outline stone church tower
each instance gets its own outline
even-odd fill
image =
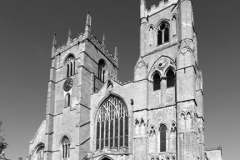
[[[116,45],[114,54],[109,53],[105,44],[105,37],[100,43],[91,33],[91,18],[90,13],[87,14],[85,31],[76,38],[71,38],[71,31],[69,31],[68,39],[65,45],[57,47],[55,34],[53,42],[51,61],[50,78],[48,86],[46,117],[30,144],[29,155],[29,160],[80,160],[84,159],[99,160],[215,160],[221,160],[221,148],[214,148],[205,150],[204,137],[203,95],[202,82],[202,74],[198,67],[197,37],[195,32],[191,0],[161,0],[158,6],[153,6],[147,11],[145,0],[141,0],[140,7],[140,56],[134,70],[134,81],[127,83],[122,83],[117,80],[118,70],[118,51]]]

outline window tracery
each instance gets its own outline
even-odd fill
[[[73,55],[69,55],[65,62],[65,65],[67,69],[67,77],[73,76],[75,73],[75,59]]]
[[[37,150],[36,152],[37,160],[43,160],[44,158],[44,146],[40,146]]]
[[[62,140],[62,158],[70,158],[70,143],[69,138],[65,136]]]
[[[129,124],[127,107],[126,106],[122,99],[119,98],[115,96],[109,96],[101,105],[97,113],[96,122],[96,148],[97,150],[101,150],[104,148],[113,148],[118,149],[121,147],[128,147],[128,140],[129,132],[128,128]]]
[[[165,44],[163,43],[169,42],[169,28],[170,28],[169,24],[165,21],[163,21],[160,25],[157,32],[157,44],[160,45]]]

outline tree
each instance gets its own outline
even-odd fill
[[[0,119],[0,155],[4,149],[6,149],[8,144],[6,143],[5,139],[5,135],[3,135],[1,134],[3,130],[1,127],[2,126],[2,122]]]

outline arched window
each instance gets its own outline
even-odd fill
[[[104,82],[105,78],[105,74],[106,66],[105,62],[102,58],[99,62],[98,67],[98,77],[100,81]]]
[[[176,36],[177,26],[177,19],[175,14],[172,19],[172,28],[171,26],[172,30],[172,35],[175,36]]]
[[[170,69],[167,73],[167,88],[174,87],[175,85],[175,75],[172,69]]]
[[[69,138],[65,136],[62,140],[62,158],[70,158],[70,143]]]
[[[165,125],[161,124],[160,127],[160,152],[165,152],[166,150],[166,139],[167,127]]]
[[[70,94],[68,94],[70,93],[66,94],[65,101],[65,107],[70,107]]]
[[[164,43],[169,42],[169,25],[168,23],[164,21],[164,22],[161,23],[159,28],[158,29],[157,35],[158,39],[158,45],[160,45]]]
[[[115,96],[109,96],[101,105],[97,113],[96,120],[96,149],[98,150],[102,150],[103,148],[118,149],[121,147],[128,147],[128,135],[129,137],[128,122],[129,124],[127,108],[123,100]]]
[[[67,77],[73,76],[75,73],[75,59],[73,55],[69,55],[65,62],[65,64],[67,72]]]
[[[148,35],[149,33],[148,37],[149,36],[148,38],[149,46],[152,46],[153,42],[154,35],[153,37],[154,33],[153,32],[153,26],[150,26],[149,31]]]
[[[37,149],[36,154],[37,160],[43,160],[44,158],[44,146],[41,146]]]
[[[156,91],[154,90],[159,90],[161,87],[161,81],[160,77],[158,73],[155,73],[153,77],[153,90]]]

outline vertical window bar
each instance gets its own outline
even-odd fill
[[[108,140],[109,126],[109,121],[108,118],[105,122],[105,146],[108,147]]]
[[[102,121],[101,124],[101,149],[103,149],[104,145],[104,121]]]
[[[123,146],[123,127],[124,129],[123,124],[123,117],[121,117],[120,120],[120,146]]]
[[[126,113],[125,118],[125,146],[128,146],[128,118]]]
[[[96,149],[98,150],[99,149],[99,145],[100,133],[100,122],[98,120],[97,125],[97,133],[96,137],[97,135],[96,142]]]
[[[115,142],[115,147],[118,148],[118,119],[116,115],[115,120],[115,127],[114,125],[115,129],[115,138],[114,136]]]

